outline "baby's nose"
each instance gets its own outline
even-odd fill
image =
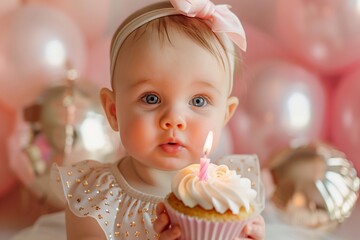
[[[173,112],[169,112],[165,114],[164,115],[160,121],[160,127],[165,130],[167,130],[175,128],[179,130],[185,130],[186,128],[186,122],[184,117],[177,113]]]

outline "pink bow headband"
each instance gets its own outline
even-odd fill
[[[202,19],[210,20],[208,23],[214,33],[225,33],[241,50],[246,51],[247,46],[245,32],[240,21],[236,15],[229,9],[230,5],[216,5],[209,0],[170,0],[171,3],[178,12],[189,17],[196,17]]]
[[[241,50],[246,51],[246,38],[244,30],[240,21],[236,15],[232,12],[230,10],[228,5],[216,5],[209,0],[170,0],[173,7],[159,8],[146,12],[135,18],[124,26],[114,37],[110,55],[111,53],[111,77],[113,73],[117,56],[120,48],[122,44],[125,40],[133,31],[146,23],[158,18],[173,15],[177,15],[181,14],[190,17],[194,17],[206,20],[206,22],[210,27],[214,33],[223,33],[238,46]]]

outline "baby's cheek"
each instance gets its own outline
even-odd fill
[[[134,148],[132,147],[141,148],[146,147],[146,145],[149,145],[149,142],[153,141],[152,136],[153,136],[155,131],[153,126],[149,123],[147,123],[146,119],[136,118],[132,118],[124,124],[123,123],[120,131],[121,137],[123,143],[126,148]]]

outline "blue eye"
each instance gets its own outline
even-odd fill
[[[140,99],[144,102],[148,104],[156,104],[160,103],[160,100],[158,96],[154,94],[147,94],[145,95]]]
[[[203,107],[207,105],[208,103],[208,101],[203,97],[194,97],[191,101],[191,103],[190,104],[196,107]]]

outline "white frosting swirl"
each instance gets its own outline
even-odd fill
[[[179,171],[174,177],[172,183],[172,191],[178,199],[182,201],[186,206],[191,207],[198,205],[207,210],[214,209],[221,214],[230,209],[234,214],[238,214],[242,206],[246,209],[247,213],[250,209],[250,203],[255,199],[257,192],[251,188],[251,181],[247,178],[243,178],[234,171],[229,169],[227,165],[217,165],[210,163],[208,169],[208,181],[201,181],[199,178],[199,174],[200,164],[193,164]]]

